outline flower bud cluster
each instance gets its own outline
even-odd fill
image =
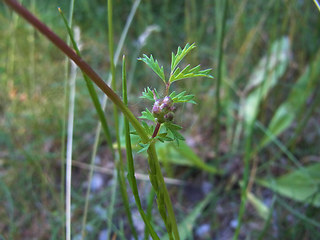
[[[174,107],[172,99],[168,96],[167,96],[162,99],[157,99],[154,104],[153,107],[152,111],[153,115],[156,119],[158,123],[163,123],[167,121],[171,121],[173,120],[175,107]]]

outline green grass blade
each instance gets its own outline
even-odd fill
[[[127,177],[131,187],[136,203],[137,207],[142,218],[146,226],[146,228],[150,234],[153,240],[154,239],[159,239],[150,222],[144,212],[142,208],[141,202],[138,191],[137,182],[136,183],[134,164],[132,152],[129,123],[127,119],[125,117],[124,119],[125,131],[126,151],[128,170],[128,172]],[[128,104],[127,99],[126,68],[125,61],[125,57],[123,57],[122,74],[122,84],[123,100],[126,105]]]
[[[136,231],[133,223],[131,211],[130,209],[128,196],[126,190],[126,186],[124,174],[123,158],[122,157],[120,139],[119,118],[117,106],[114,103],[114,123],[115,127],[118,155],[119,160],[116,163],[117,168],[121,194],[123,202],[126,212],[131,230],[133,235],[136,240],[138,239]],[[116,91],[116,82],[115,73],[114,54],[113,31],[113,13],[112,0],[108,0],[108,32],[109,46],[109,50],[111,70],[112,80],[111,84],[114,91]]]

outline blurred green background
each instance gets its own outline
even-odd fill
[[[153,55],[168,73],[172,53],[187,43],[196,43],[197,47],[186,59],[192,65],[201,64],[202,68],[212,68],[213,79],[186,80],[173,86],[179,91],[184,90],[196,96],[197,105],[180,105],[174,120],[182,126],[186,142],[179,147],[172,145],[159,145],[158,153],[167,177],[178,180],[168,184],[178,222],[183,232],[183,239],[231,239],[236,228],[243,176],[248,177],[247,202],[239,239],[320,239],[320,107],[320,13],[312,0],[228,1],[227,16],[223,18],[224,0],[150,1],[113,0],[114,41],[116,48],[134,2],[140,2],[130,27],[121,53],[126,55],[129,91],[129,108],[138,116],[149,105],[138,97],[146,86],[163,91],[159,79],[142,63],[136,61],[142,54]],[[63,130],[66,117],[66,61],[64,55],[22,19],[1,2],[0,7],[0,201],[0,239],[63,239],[64,232],[63,163],[64,155]],[[115,202],[111,229],[106,228],[114,183],[114,162],[102,136],[95,163],[100,168],[95,171],[93,180],[88,183],[88,171],[96,127],[98,120],[82,76],[78,72],[76,84],[72,185],[72,223],[73,239],[79,239],[87,185],[92,186],[87,224],[87,239],[103,239],[107,235],[116,239],[132,239],[124,209],[120,200]],[[108,46],[107,1],[95,0],[76,0],[72,25],[80,27],[83,58],[107,81],[110,71]],[[61,37],[67,40],[67,32],[57,9],[59,7],[67,14],[69,10],[69,1],[48,1],[24,0],[23,4]],[[136,154],[135,159],[136,171],[142,174],[138,184],[144,209],[153,198],[147,178],[147,162],[144,155]],[[144,235],[143,224],[133,202],[130,198],[137,231],[142,240]],[[157,231],[164,235],[164,228],[154,203],[151,210]],[[217,83],[221,79],[220,96],[221,112],[216,111]],[[112,105],[107,103],[106,116],[113,127]],[[221,29],[225,29],[222,48],[218,47]],[[120,94],[121,65],[116,68]],[[212,174],[212,167],[221,170],[222,174]],[[221,65],[221,77],[217,77],[217,67]],[[219,62],[219,51],[224,54]],[[116,190],[116,199],[121,197]]]

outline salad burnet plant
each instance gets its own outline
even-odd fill
[[[211,69],[200,70],[200,65],[192,68],[189,63],[185,68],[180,68],[178,65],[189,52],[196,47],[194,43],[192,44],[186,44],[184,48],[179,47],[176,54],[172,53],[171,66],[170,75],[166,78],[164,71],[163,66],[160,67],[158,61],[154,59],[152,55],[148,56],[144,54],[143,57],[138,59],[145,63],[155,72],[165,85],[165,91],[162,97],[155,88],[151,90],[148,86],[142,94],[141,98],[149,100],[153,102],[153,106],[151,111],[147,108],[140,117],[142,119],[149,120],[155,124],[149,126],[145,121],[141,121],[146,131],[151,136],[149,143],[143,143],[140,140],[140,145],[142,148],[140,152],[147,150],[151,142],[158,140],[162,142],[169,141],[176,141],[178,145],[179,140],[185,140],[183,136],[178,132],[183,128],[173,122],[177,102],[178,103],[190,103],[195,104],[194,95],[188,95],[185,90],[179,93],[175,91],[170,92],[170,88],[171,84],[177,81],[189,78],[200,77],[214,78],[210,75]],[[159,131],[162,126],[164,127],[164,131]]]
[[[149,178],[157,197],[157,203],[159,211],[169,235],[169,239],[179,239],[179,235],[171,203],[161,172],[157,157],[152,154],[156,142],[175,141],[179,144],[179,140],[184,140],[184,137],[178,132],[183,128],[173,122],[177,102],[178,103],[187,103],[187,102],[195,104],[194,95],[189,95],[184,91],[177,93],[174,91],[170,92],[170,86],[174,82],[188,78],[199,77],[204,77],[213,78],[210,74],[211,69],[200,70],[200,65],[192,68],[188,63],[185,68],[180,68],[178,65],[189,52],[196,47],[194,43],[192,44],[186,44],[182,50],[179,46],[176,54],[172,53],[171,66],[170,75],[166,78],[164,71],[163,66],[159,66],[158,61],[154,59],[152,55],[149,57],[146,55],[138,59],[145,63],[155,72],[165,85],[165,92],[161,97],[156,89],[151,90],[148,86],[144,91],[140,97],[152,101],[153,105],[151,112],[147,107],[140,117],[142,120],[142,125],[148,135],[148,140],[146,143],[145,139],[140,138],[139,144],[142,148],[139,152],[148,151]],[[148,125],[144,120],[148,120],[152,122],[152,125]],[[131,132],[135,134],[139,136],[137,132]],[[160,130],[163,125],[164,128]]]

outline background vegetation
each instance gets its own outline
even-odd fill
[[[146,66],[136,59],[144,54],[153,55],[167,70],[170,66],[171,54],[179,46],[195,42],[198,48],[186,58],[193,65],[201,63],[202,68],[213,68],[214,79],[198,79],[177,83],[174,87],[178,90],[184,90],[196,96],[197,105],[181,104],[175,115],[175,121],[184,127],[185,145],[158,145],[158,152],[167,180],[182,239],[231,239],[236,229],[240,230],[238,239],[320,239],[320,233],[320,173],[319,83],[320,75],[320,14],[312,1],[230,1],[224,18],[224,1],[153,1],[147,0],[140,3],[133,19],[121,53],[127,55],[128,95],[129,107],[138,115],[149,104],[139,98],[145,87],[156,87],[161,92],[160,82]],[[66,116],[66,79],[65,56],[28,24],[1,3],[0,8],[0,172],[0,239],[61,239],[64,234],[64,185],[63,171],[65,122]],[[91,185],[90,203],[86,223],[87,239],[104,239],[109,236],[118,239],[130,239],[132,235],[121,199],[118,184],[114,173],[115,165],[106,141],[101,137],[95,161],[95,170],[92,180],[88,181],[90,161],[98,119],[81,74],[77,74],[76,82],[72,186],[72,234],[74,239],[80,239],[87,186]],[[73,25],[81,27],[82,56],[105,80],[111,71],[108,46],[107,1],[93,1],[79,0],[75,2]],[[64,39],[67,39],[67,32],[56,7],[68,12],[70,4],[66,1],[44,1],[26,0],[22,3]],[[147,162],[144,154],[136,154],[134,158],[141,198],[144,209],[148,210],[157,231],[165,238],[165,230],[157,209],[147,174]],[[117,45],[134,2],[126,0],[114,0],[114,41]],[[128,191],[135,227],[141,239],[146,235],[130,189]],[[111,104],[107,104],[106,115],[110,125],[114,126]],[[116,68],[120,94],[121,66]],[[217,111],[217,93],[220,101],[220,111]],[[115,132],[111,131],[115,143]],[[122,118],[118,121],[123,128]],[[218,46],[222,36],[223,44]]]

